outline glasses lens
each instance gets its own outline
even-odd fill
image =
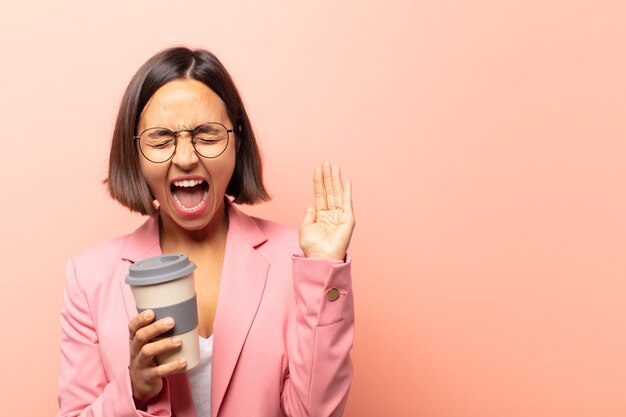
[[[228,144],[228,134],[227,130],[223,125],[216,123],[209,123],[198,126],[194,131],[193,134],[194,145],[197,152],[202,156],[208,158],[214,158],[222,154],[225,150]]]
[[[149,129],[143,132],[140,137],[140,148],[143,155],[149,160],[155,162],[163,162],[171,158],[175,150],[174,139],[175,141],[175,136],[173,132],[167,129],[157,127]]]

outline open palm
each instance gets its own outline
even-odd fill
[[[300,227],[300,245],[306,257],[315,258],[343,260],[347,251],[355,224],[352,206],[352,192],[351,181],[342,182],[340,167],[331,165],[326,161],[322,166],[315,169],[314,174],[315,207],[310,204]]]

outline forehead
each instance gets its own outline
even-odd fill
[[[220,122],[224,124],[228,122],[226,109],[224,103],[216,93],[203,83],[197,80],[183,79],[169,82],[160,87],[150,99],[142,111],[139,122],[139,129],[156,126],[167,127],[173,129],[189,128],[205,122],[212,121]]]

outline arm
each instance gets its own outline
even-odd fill
[[[349,258],[344,262],[294,257],[292,261],[297,308],[295,338],[289,345],[289,376],[285,381],[282,394],[283,409],[288,416],[341,416],[345,407],[352,378],[352,366],[349,354],[354,339],[354,312],[350,271],[351,264]],[[336,300],[334,289],[340,292]]]
[[[314,171],[315,206],[309,206],[300,229],[300,244],[305,257],[293,257],[293,278],[296,301],[296,314],[295,337],[289,345],[289,375],[283,386],[282,398],[283,408],[288,416],[341,416],[345,407],[352,378],[352,366],[349,354],[354,338],[354,310],[351,281],[351,261],[346,254],[355,224],[352,203],[351,183],[342,181],[339,167],[325,163]]]
[[[161,392],[148,406],[146,412],[136,410],[132,395],[132,388],[128,372],[120,372],[117,377],[109,381],[101,360],[99,338],[94,326],[92,315],[86,294],[80,287],[73,262],[69,261],[67,265],[66,284],[64,296],[64,305],[61,315],[61,360],[59,376],[59,410],[58,417],[71,417],[82,416],[87,417],[170,416],[169,397],[169,389],[166,381]]]

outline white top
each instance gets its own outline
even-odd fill
[[[200,346],[200,363],[188,372],[188,377],[196,414],[197,417],[211,417],[211,378],[212,362],[213,340],[213,334],[207,339],[199,336]]]

